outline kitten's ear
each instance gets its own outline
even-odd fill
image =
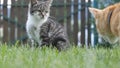
[[[32,5],[34,3],[39,1],[37,0],[30,0],[30,4]]]
[[[53,1],[54,0],[48,0],[46,1],[49,6],[51,6]]]
[[[32,0],[29,0],[29,4],[28,7],[30,8],[32,5]]]
[[[33,0],[30,0],[30,4],[32,5],[33,4]]]
[[[33,3],[33,0],[30,0],[29,3],[29,7],[31,7]]]
[[[97,16],[101,11],[101,10],[94,8],[90,8],[89,6],[89,10],[91,14],[95,17],[97,17]]]

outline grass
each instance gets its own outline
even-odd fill
[[[45,47],[41,49],[42,48],[31,48],[23,46],[19,47],[13,46],[7,46],[6,44],[2,44],[1,46],[0,44],[0,68],[120,68],[120,48],[117,47],[112,49],[96,48],[92,48],[88,49],[84,48],[74,47],[71,48],[66,51],[59,52],[55,49],[53,49]]]

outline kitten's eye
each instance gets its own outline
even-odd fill
[[[40,12],[41,12],[41,10],[37,10]]]
[[[48,13],[48,11],[44,11],[47,13]]]

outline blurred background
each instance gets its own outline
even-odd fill
[[[103,9],[103,8],[115,3],[117,3],[120,1],[118,0],[53,0],[53,3],[51,9],[51,13],[50,15],[56,18],[57,21],[63,25],[64,25],[67,31],[69,39],[70,39],[71,44],[74,44],[79,46],[83,46],[85,44],[87,46],[91,45],[94,46],[98,43],[101,43],[102,41],[102,39],[98,36],[94,22],[94,18],[91,15],[88,10],[88,7],[93,7]],[[14,44],[15,42],[19,40],[22,43],[26,43],[27,38],[28,38],[26,33],[25,26],[27,19],[28,6],[29,0],[0,0],[0,42],[6,43],[10,43]],[[46,0],[42,0],[44,1]]]

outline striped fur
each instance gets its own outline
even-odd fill
[[[49,17],[47,21],[40,27],[41,29],[40,34],[40,38],[44,38],[42,40],[42,45],[47,45],[47,46],[51,45],[55,46],[58,50],[65,49],[69,47],[69,41],[68,41],[66,32],[63,26],[61,25],[57,22],[51,18]]]

